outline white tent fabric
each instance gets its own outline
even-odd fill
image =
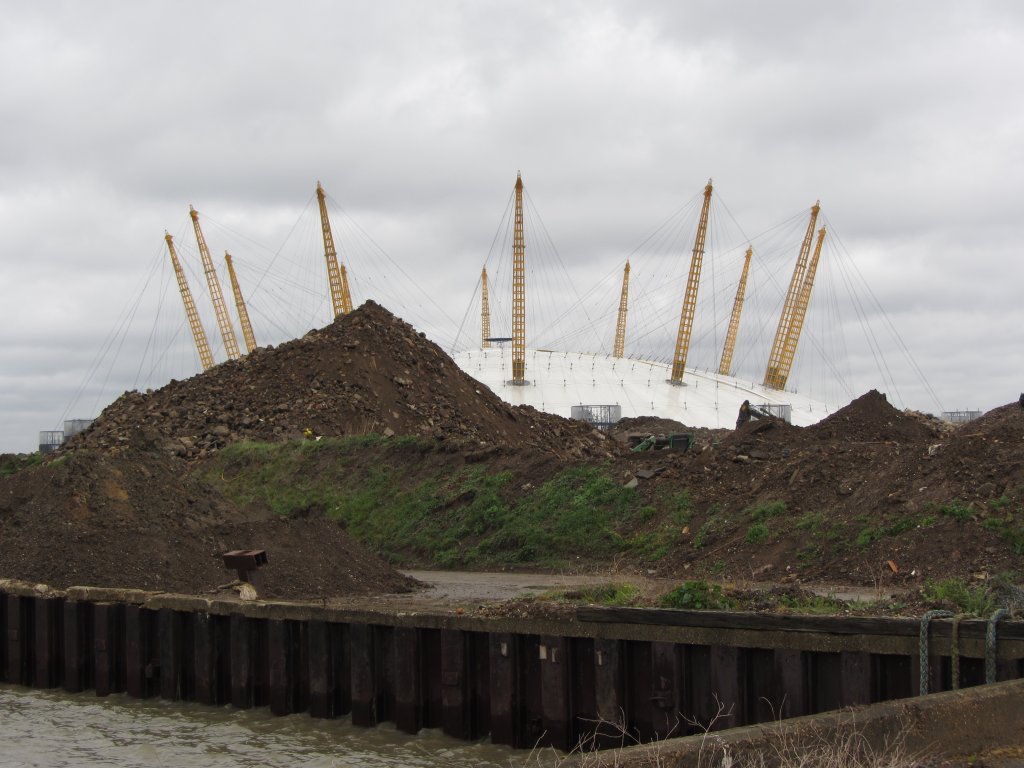
[[[506,402],[515,405],[530,405],[542,411],[570,418],[572,406],[619,405],[622,417],[653,416],[675,420],[691,427],[734,428],[740,406],[745,399],[752,404],[790,405],[792,424],[804,427],[821,420],[842,406],[817,401],[794,392],[769,389],[757,383],[739,380],[712,372],[686,369],[682,386],[669,383],[671,368],[668,364],[584,353],[526,350],[526,385],[511,385],[511,348],[506,346],[466,351],[455,354],[454,359],[461,369],[487,386]]]

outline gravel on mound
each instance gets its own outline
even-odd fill
[[[529,406],[511,406],[459,368],[442,349],[372,300],[326,327],[276,347],[260,348],[237,360],[224,362],[185,381],[173,381],[156,392],[127,392],[105,409],[92,426],[69,441],[68,449],[117,446],[141,441],[143,446],[188,459],[198,458],[237,440],[274,441],[301,438],[307,429],[324,436],[344,436],[374,433],[426,436],[477,448],[490,445],[514,445],[577,459],[608,455],[607,439],[586,424],[540,412]]]

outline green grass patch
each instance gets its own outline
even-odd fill
[[[960,578],[953,578],[934,582],[929,580],[922,592],[923,597],[928,601],[943,607],[949,607],[959,612],[988,618],[994,609],[996,600],[983,585],[974,586]]]
[[[642,530],[658,514],[632,489],[625,488],[600,467],[575,467],[558,472],[534,488],[517,488],[510,472],[489,473],[484,464],[452,471],[446,462],[426,459],[435,447],[417,438],[389,438],[365,436],[270,444],[238,443],[223,449],[204,473],[205,479],[223,490],[236,504],[264,504],[279,515],[323,513],[342,522],[351,534],[396,563],[427,563],[444,568],[525,563],[561,568],[585,552],[588,558],[605,558],[627,551],[652,560],[663,557],[681,534],[681,527],[670,520],[651,530]],[[685,515],[691,506],[688,495],[681,494],[671,500],[675,515]]]
[[[542,599],[551,599],[577,603],[595,604],[609,606],[630,606],[636,604],[641,594],[639,587],[629,583],[609,583],[600,585],[595,585],[573,590],[558,590],[542,595]]]
[[[11,455],[3,457],[0,461],[0,477],[8,477],[25,470],[42,465],[44,458],[42,453],[36,452],[37,453]]]
[[[865,548],[875,541],[888,537],[895,537],[917,528],[926,528],[935,525],[938,520],[933,516],[928,515],[919,517],[909,516],[900,516],[890,521],[872,521],[869,517],[861,515],[854,519],[854,524],[861,526],[855,539],[855,545],[860,548]]]
[[[997,498],[989,500],[986,504],[985,516],[981,523],[983,527],[998,534],[1009,546],[1015,555],[1024,555],[1024,508],[1010,496],[1004,494]],[[988,516],[992,512],[996,516]],[[1014,491],[1014,497],[1018,494]]]
[[[765,522],[761,521],[755,523],[749,527],[743,541],[749,544],[758,544],[766,541],[769,537],[769,529]]]
[[[760,505],[748,508],[744,511],[755,521],[761,521],[780,516],[784,514],[787,508],[785,502],[781,501],[772,501]]]
[[[786,609],[795,613],[818,615],[833,615],[842,612],[847,606],[841,601],[831,596],[811,595],[796,597],[788,595],[779,595],[778,604]]]
[[[959,522],[963,522],[969,520],[972,516],[971,509],[957,498],[947,503],[937,507],[938,513],[943,516],[949,517]]]
[[[824,514],[820,512],[806,512],[798,518],[794,525],[795,529],[801,531],[807,531],[815,535],[820,534],[824,530],[826,519]]]
[[[733,607],[733,602],[723,594],[721,587],[702,581],[687,581],[659,598],[659,604],[664,608],[696,610],[725,610]]]

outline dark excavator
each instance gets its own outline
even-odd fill
[[[740,407],[736,423],[737,430],[744,424],[752,419],[759,419],[770,418],[768,414],[755,407],[750,404],[749,400],[744,400]]]

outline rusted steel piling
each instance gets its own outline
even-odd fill
[[[0,625],[6,630],[0,648],[0,675],[9,683],[105,695],[116,693],[248,708],[266,706],[276,715],[304,712],[319,718],[350,716],[355,725],[372,726],[387,720],[406,733],[435,727],[456,738],[472,740],[487,736],[495,743],[525,748],[540,744],[569,750],[583,738],[609,747],[627,737],[644,741],[688,734],[706,724],[719,729],[916,695],[921,659],[916,620],[767,616],[750,614],[582,608],[571,621],[342,610],[304,604],[245,602],[93,588],[47,590],[10,581],[0,584]],[[956,663],[961,687],[985,681],[985,621],[961,620],[954,643],[951,620],[936,619],[931,625],[927,654],[931,691],[949,690]],[[999,626],[996,669],[999,680],[1024,677],[1024,622],[1004,621]]]

